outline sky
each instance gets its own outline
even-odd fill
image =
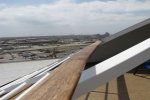
[[[38,36],[57,35],[80,34],[103,34],[106,32],[113,34],[137,23],[146,19],[150,18],[150,0],[0,0],[0,37],[7,37],[30,36]]]

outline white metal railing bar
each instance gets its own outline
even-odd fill
[[[57,61],[54,63],[46,67],[45,67],[38,71],[36,71],[28,75],[26,75],[26,76],[19,79],[9,84],[7,84],[7,85],[0,88],[0,92],[1,94],[0,95],[2,95],[9,92],[14,89],[18,86],[24,82],[28,81],[32,81],[32,83],[37,81],[47,72],[53,69],[65,61],[70,58],[70,56],[74,55],[72,54],[67,57],[58,61]]]
[[[16,100],[20,100],[25,94],[29,92],[35,87],[38,85],[43,84],[41,83],[46,82],[42,80],[45,80],[50,74],[51,73],[47,73],[46,75],[39,80],[33,85],[20,95],[16,98]]]
[[[149,59],[150,59],[150,38],[146,40],[124,51],[100,63],[84,71],[83,72],[82,74],[79,82],[74,93],[73,99],[74,99],[80,96],[93,90],[97,87],[123,74],[139,65],[143,63]]]

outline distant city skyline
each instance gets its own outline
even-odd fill
[[[130,26],[135,24],[148,18],[150,18],[150,0],[0,0],[0,37],[8,37],[31,36],[43,36],[62,35],[83,34],[81,35],[88,34],[103,34],[106,32],[108,32],[112,34],[117,32]]]

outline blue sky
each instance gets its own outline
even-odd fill
[[[42,4],[53,3],[58,1],[60,0],[0,0],[1,5],[2,4],[13,5],[20,5],[18,6],[23,5],[38,5]],[[66,0],[69,1],[77,3],[91,2],[96,1],[104,1],[102,2],[111,1],[117,1],[115,0]],[[129,0],[132,1],[141,1],[142,2],[146,0]]]
[[[103,34],[106,32],[113,34],[132,25],[145,19],[150,18],[150,0],[0,0],[0,37],[19,36],[36,36],[47,35],[80,34]]]
[[[60,0],[0,0],[0,3],[8,4],[8,5],[39,5],[40,4],[52,3]],[[91,2],[91,1],[97,1],[97,0],[69,0],[77,3],[81,3],[81,2]],[[106,0],[101,0],[101,1],[106,1]],[[100,1],[100,0],[99,0]],[[108,0],[107,0],[108,1]],[[110,1],[110,0],[109,1]]]
[[[14,5],[38,5],[42,4],[53,3],[58,1],[60,0],[0,0],[1,5],[3,2],[3,4]],[[61,0],[64,1],[69,1],[77,3],[90,2],[97,1],[101,1],[105,2],[110,1],[118,1],[116,0]],[[147,0],[127,0],[130,1],[141,1],[142,2]]]
[[[47,3],[51,3],[57,0],[0,0],[1,5],[3,2],[3,4],[12,5],[20,5],[18,6],[23,5],[39,5],[45,3],[46,4]]]

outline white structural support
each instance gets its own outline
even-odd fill
[[[33,85],[29,88],[16,98],[16,100],[21,100],[21,99],[25,94],[29,92],[35,87],[39,85],[40,85],[46,81],[44,81],[50,74],[51,73],[47,73],[46,75],[39,80]]]
[[[15,81],[0,88],[0,96],[9,92],[13,90],[17,87],[24,83],[28,82],[28,83],[32,84],[36,82],[48,72],[56,67],[65,61],[70,58],[70,56],[73,56],[71,55],[69,56],[65,58],[55,62],[56,63],[52,63],[52,64],[41,69],[25,76]]]
[[[93,90],[99,86],[104,84],[113,79],[116,78],[121,75],[129,71],[139,65],[143,63],[149,59],[150,59],[150,38],[146,40],[124,51],[112,57],[107,59],[108,60],[103,61],[96,65],[84,71],[83,72],[81,76],[80,80],[74,93],[73,98],[74,99],[80,96]],[[115,49],[114,47],[113,49]]]
[[[1,100],[8,100],[9,99],[23,90],[31,84],[27,84],[26,82],[24,83],[23,83],[13,90],[12,91],[5,95],[1,98],[0,99]]]

